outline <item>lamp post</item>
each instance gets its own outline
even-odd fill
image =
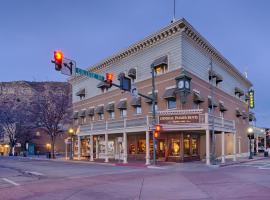
[[[252,142],[251,141],[254,137],[254,131],[252,127],[249,127],[247,130],[247,135],[249,139],[249,148],[250,152],[249,159],[253,159],[252,150]]]
[[[75,132],[73,128],[69,128],[68,131],[69,136],[70,134],[71,141],[70,146],[70,150],[69,159],[72,160],[73,158],[73,136]]]

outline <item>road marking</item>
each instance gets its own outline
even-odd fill
[[[3,178],[1,179],[13,185],[17,186],[21,185],[11,180],[6,178]]]
[[[154,166],[147,166],[147,168],[152,169],[166,169],[164,167]]]
[[[44,176],[44,174],[38,172],[30,171],[25,171],[25,173],[34,175],[39,176]]]

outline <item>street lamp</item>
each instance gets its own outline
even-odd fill
[[[248,127],[247,131],[247,135],[249,139],[249,143],[250,141],[249,145],[250,151],[249,159],[253,159],[252,150],[252,144],[251,140],[254,139],[254,131],[252,127]]]
[[[68,131],[69,136],[70,134],[71,141],[70,146],[70,150],[69,159],[72,160],[73,158],[73,136],[75,132],[73,128],[69,128]]]

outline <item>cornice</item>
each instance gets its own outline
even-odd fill
[[[182,32],[204,49],[204,50],[216,60],[225,66],[227,71],[230,71],[236,74],[240,79],[246,83],[251,87],[252,83],[241,74],[227,59],[222,56],[220,52],[213,47],[203,36],[196,31],[194,27],[193,27],[183,18],[176,21],[158,31],[130,46],[107,58],[94,65],[87,68],[87,70],[94,72],[98,72],[104,69],[114,63],[126,58],[147,48],[168,39],[172,37],[177,33]],[[80,76],[76,76],[69,79],[70,84],[71,83],[76,80],[77,81],[83,78]]]

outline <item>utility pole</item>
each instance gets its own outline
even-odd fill
[[[216,164],[215,147],[215,142],[216,140],[214,126],[214,87],[213,83],[214,85],[213,74],[213,66],[212,59],[211,57],[210,64],[210,72],[211,78],[210,87],[211,103],[211,107],[212,123],[212,129],[211,133],[212,131],[211,140],[211,162],[214,166]]]

